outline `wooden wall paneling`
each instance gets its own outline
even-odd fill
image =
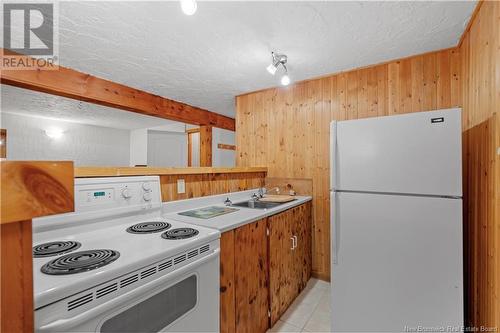
[[[464,179],[466,183],[464,195],[465,205],[464,214],[465,256],[466,316],[468,320],[467,324],[471,326],[500,327],[500,300],[498,292],[500,283],[500,241],[499,237],[500,233],[500,198],[499,194],[500,174],[500,159],[497,150],[500,145],[500,123],[498,115],[494,115],[484,122],[469,129],[464,133]]]
[[[265,177],[265,185],[266,189],[271,191],[272,194],[275,194],[274,188],[278,187],[281,194],[287,194],[290,190],[294,190],[297,195],[307,195],[312,196],[313,194],[312,178],[285,178],[273,177],[275,178]]]
[[[268,290],[268,254],[266,229],[267,225],[267,219],[263,219],[246,225],[235,230],[235,293],[236,315],[236,332],[249,333],[265,333],[269,325],[268,311],[269,307]]]
[[[159,96],[71,69],[59,66],[58,70],[2,70],[1,83],[18,87],[70,98],[115,108],[192,124],[213,126],[235,131],[235,119]],[[3,54],[12,54],[3,48],[0,53],[3,58]],[[22,58],[30,58],[26,56],[18,55]],[[24,60],[30,63],[32,61]]]
[[[34,314],[33,297],[32,258],[32,239],[31,220],[2,224],[0,226],[1,238],[1,270],[2,274],[1,281],[1,307],[0,326],[2,332],[33,332],[33,319]]]
[[[255,173],[232,173],[228,174],[224,173],[208,174],[182,175],[164,175],[160,176],[160,183],[162,195],[162,199],[164,202],[198,197],[246,190],[264,186],[265,172],[259,172]],[[177,179],[184,179],[185,183],[185,193],[177,194]]]
[[[212,126],[200,126],[200,167],[212,167]]]
[[[232,231],[225,232],[221,235],[220,246],[221,251],[220,254],[220,333],[232,333],[236,331],[235,310],[235,273],[234,269],[235,259],[235,245],[234,240],[235,230],[230,230]]]

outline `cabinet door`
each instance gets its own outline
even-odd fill
[[[270,297],[271,325],[274,325],[292,302],[294,298],[295,284],[295,275],[294,271],[295,267],[292,247],[293,243],[292,239],[293,235],[292,224],[292,213],[290,209],[282,213],[274,215],[268,218],[269,240],[269,265],[270,269],[269,273],[270,283],[269,289]]]
[[[269,307],[268,290],[268,253],[266,229],[267,227],[267,219],[263,219],[247,225],[246,225],[235,230],[234,249],[235,299],[236,317],[235,322],[236,328],[235,332],[261,333],[265,333],[269,325],[268,311]]]
[[[296,232],[294,235],[296,236],[297,240],[296,248],[294,252],[294,264],[296,268],[296,284],[297,292],[300,293],[305,287],[311,276],[312,264],[312,227],[311,204],[310,202],[306,203],[293,209],[293,219]]]
[[[221,235],[220,244],[221,251],[220,256],[220,333],[231,333],[235,332],[235,291],[234,285],[235,275],[234,266],[235,260],[234,246],[235,230],[230,230],[232,231],[225,232]]]

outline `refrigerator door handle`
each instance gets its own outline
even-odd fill
[[[335,191],[331,191],[330,199],[331,203],[330,217],[332,229],[331,234],[331,244],[333,263],[334,265],[338,265],[338,259],[340,246],[339,241],[340,243],[339,230],[339,224],[337,210],[337,194]]]

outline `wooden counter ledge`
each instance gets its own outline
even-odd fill
[[[267,172],[267,167],[236,167],[232,168],[222,167],[198,167],[176,168],[148,167],[75,167],[75,177],[98,177],[121,176],[165,175],[195,175],[208,174],[231,173],[258,173]]]

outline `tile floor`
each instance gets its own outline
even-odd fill
[[[305,289],[297,298],[274,326],[267,332],[330,332],[330,284],[326,282],[312,278],[308,283]]]

